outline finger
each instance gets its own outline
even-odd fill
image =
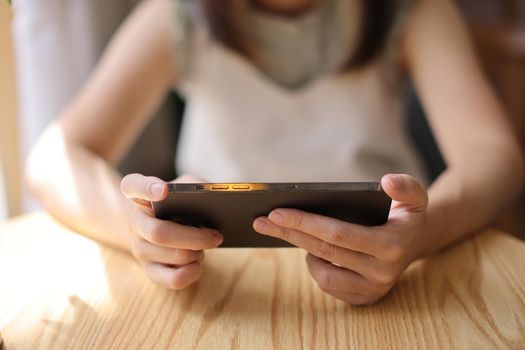
[[[318,238],[323,241],[352,250],[367,253],[373,253],[371,243],[374,242],[374,227],[367,227],[342,221],[332,218],[295,209],[280,208],[272,211],[268,217],[271,222],[280,226],[303,232]]]
[[[411,212],[425,212],[428,201],[428,197],[427,192],[421,183],[411,176],[402,174],[386,174],[381,180],[381,185],[386,194],[393,199],[392,207],[395,208],[402,207],[410,209]]]
[[[135,241],[133,248],[133,254],[139,261],[146,262],[154,262],[172,265],[186,265],[193,262],[202,262],[204,258],[204,251],[200,250],[196,251],[184,249],[169,248],[156,245],[140,238]]]
[[[274,224],[264,217],[259,217],[254,222],[254,228],[257,232],[277,238],[282,239],[298,247],[305,249],[310,253],[318,257],[349,269],[356,270],[363,274],[371,272],[373,267],[378,263],[373,256],[339,247],[321,240],[315,237],[293,229],[288,229]]]
[[[124,177],[121,182],[121,192],[129,199],[134,199],[148,201],[159,201],[165,198],[168,192],[167,186],[165,182],[155,177],[147,177],[140,174],[129,174]]]
[[[144,265],[147,276],[156,283],[170,289],[180,290],[189,286],[198,280],[202,273],[204,267],[200,264],[195,262],[187,265],[176,267],[171,267],[156,263],[148,263]]]
[[[154,218],[142,213],[141,219],[137,221],[138,230],[138,234],[147,241],[159,246],[183,249],[198,250],[215,248],[222,243],[223,238],[221,234],[216,230],[208,228],[200,228],[182,225],[174,222]]]
[[[334,291],[357,294],[368,294],[374,292],[374,290],[368,280],[358,273],[351,270],[336,266],[311,254],[307,254],[306,260],[309,271],[314,280],[316,281],[321,289],[325,291]]]

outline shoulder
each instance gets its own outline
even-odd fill
[[[163,69],[165,75],[169,70],[173,82],[175,82],[177,73],[174,67],[175,51],[174,40],[174,31],[176,19],[174,15],[176,1],[172,0],[145,0],[140,2],[128,18],[115,37],[116,46],[127,46],[130,55],[129,59],[137,63],[143,63],[148,65],[152,69]]]
[[[457,7],[453,0],[415,0],[408,16],[408,30],[407,34],[408,36],[417,34],[417,29],[426,29],[438,26],[450,25],[454,25],[456,20],[461,16]],[[447,29],[444,26],[442,29]]]
[[[159,16],[169,13],[174,9],[174,4],[179,1],[175,0],[143,0],[139,5],[143,10],[145,12],[153,13]]]
[[[462,45],[470,46],[470,40],[468,30],[458,9],[452,0],[416,0],[407,17],[406,30],[403,35],[402,46],[404,61],[409,67],[414,58],[423,56],[430,58],[426,55],[444,53],[444,50],[450,50],[459,48]]]
[[[169,0],[147,0],[139,3],[134,10],[126,20],[122,27],[118,30],[115,40],[116,42],[123,37],[127,39],[134,39],[135,46],[139,51],[154,50],[153,52],[157,52],[168,47],[173,38],[172,29],[173,31],[173,1]]]
[[[139,18],[149,23],[151,28],[161,27],[165,27],[169,25],[173,20],[173,13],[175,6],[176,1],[172,0],[146,0],[139,3],[131,17]]]

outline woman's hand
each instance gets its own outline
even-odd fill
[[[204,228],[198,228],[181,225],[176,223],[155,218],[151,205],[151,201],[159,201],[166,197],[168,190],[166,183],[158,178],[145,176],[138,174],[131,174],[124,177],[121,182],[121,190],[124,195],[135,204],[128,216],[128,229],[132,237],[132,253],[143,266],[149,278],[153,281],[165,287],[172,289],[183,289],[195,282],[200,278],[203,269],[204,249],[216,248],[222,241],[222,237],[216,230]],[[174,182],[202,182],[190,176],[181,176]]]
[[[387,224],[381,226],[367,227],[293,209],[277,209],[271,212],[268,217],[257,218],[254,222],[254,229],[260,233],[285,240],[308,251],[306,260],[311,275],[325,292],[355,305],[374,304],[390,290],[410,263],[418,258],[423,250],[425,217],[428,198],[426,191],[418,181],[407,175],[385,175],[381,181],[382,189],[393,199]]]

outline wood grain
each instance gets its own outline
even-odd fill
[[[196,286],[180,292],[166,290],[151,283],[144,275],[139,265],[128,255],[103,246],[68,231],[43,214],[35,214],[14,220],[0,227],[0,328],[7,349],[164,349],[438,349],[525,349],[525,244],[501,232],[487,231],[428,259],[413,264],[390,294],[372,307],[352,307],[323,293],[309,277],[304,260],[305,253],[298,249],[218,249],[207,253],[206,272]]]

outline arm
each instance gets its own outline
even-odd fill
[[[185,227],[153,218],[149,201],[162,199],[167,193],[167,186],[159,179],[134,174],[123,179],[114,166],[146,123],[149,117],[176,80],[173,61],[172,20],[171,2],[166,0],[143,1],[119,31],[92,76],[79,94],[57,120],[49,126],[33,150],[28,160],[26,175],[29,187],[50,213],[66,225],[88,236],[133,253],[144,266],[150,278],[168,287],[182,288],[196,280],[201,274],[202,249],[216,246],[216,232]],[[175,264],[181,268],[171,268]]]
[[[365,227],[292,209],[276,209],[267,216],[254,220],[254,229],[263,234],[283,239],[308,251],[307,262],[311,274],[323,291],[353,304],[371,304],[383,297],[395,284],[409,264],[418,258],[426,256],[471,233],[489,222],[501,208],[512,200],[522,187],[523,165],[519,149],[507,124],[501,106],[483,78],[462,22],[452,4],[446,0],[421,0],[417,4],[410,22],[404,46],[408,68],[413,77],[448,165],[447,169],[431,187],[428,192],[413,178],[407,175],[385,175],[381,181],[383,189],[393,199],[387,224],[374,227]]]
[[[66,224],[92,237],[129,250],[130,245],[123,221],[130,206],[119,190],[121,177],[113,167],[142,128],[168,89],[173,78],[169,40],[169,28],[167,19],[152,21],[161,1],[143,3],[130,17],[116,35],[90,79],[77,96],[56,121],[47,128],[30,155],[27,165],[27,177],[29,186],[48,211]],[[147,23],[156,23],[152,27]]]
[[[420,255],[427,255],[467,235],[489,223],[520,191],[523,183],[523,161],[519,147],[507,122],[503,108],[485,79],[468,36],[468,31],[451,1],[424,0],[417,4],[411,19],[405,43],[406,62],[424,106],[434,133],[448,165],[447,169],[430,188],[426,227],[424,234],[428,240]]]

